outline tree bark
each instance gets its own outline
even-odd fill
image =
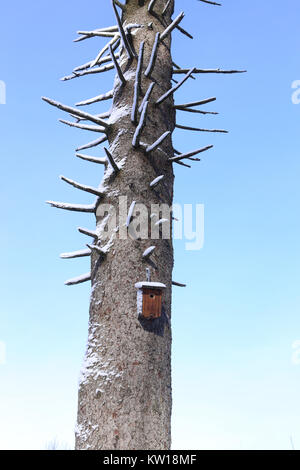
[[[151,204],[163,204],[172,205],[174,178],[172,164],[168,159],[174,156],[171,135],[165,139],[159,148],[146,155],[143,147],[133,148],[132,141],[137,125],[131,121],[137,63],[137,59],[129,60],[124,47],[119,62],[126,81],[124,86],[116,75],[114,86],[113,102],[108,131],[109,151],[117,165],[121,167],[120,171],[112,173],[108,165],[104,179],[105,192],[97,209],[97,232],[99,236],[98,245],[107,253],[102,255],[96,250],[92,250],[91,264],[92,280],[88,344],[79,387],[78,416],[76,431],[76,449],[107,450],[119,449],[124,450],[169,450],[171,445],[171,305],[173,257],[172,236],[168,239],[119,239],[126,220],[118,220],[119,231],[114,230],[113,222],[115,209],[119,214],[119,203],[126,204],[126,215],[133,201],[144,204],[148,210],[147,226],[150,232]],[[128,0],[123,12],[122,22],[124,26],[134,22],[143,25],[132,34],[132,45],[138,56],[141,42],[145,41],[139,107],[150,84],[155,83],[148,106],[146,124],[141,135],[141,142],[151,146],[165,131],[173,131],[175,127],[175,113],[172,96],[156,107],[154,102],[171,88],[172,64],[170,49],[171,42],[170,35],[159,43],[156,61],[150,78],[144,75],[150,59],[157,32],[162,33],[171,22],[174,4],[172,0],[166,15],[161,16],[167,1],[158,0],[155,5],[156,17],[148,13],[149,1]],[[135,283],[146,280],[146,267],[151,267],[152,281],[164,283],[167,287],[163,293],[163,316],[156,320],[142,320],[137,313],[137,293]],[[143,252],[152,245],[157,246],[150,258],[143,259]],[[154,188],[150,187],[150,183],[161,174],[165,178]]]

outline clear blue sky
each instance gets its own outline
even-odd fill
[[[176,166],[176,202],[205,204],[205,246],[200,252],[186,252],[183,241],[176,242],[174,279],[189,284],[186,289],[173,289],[173,385],[174,389],[173,448],[181,449],[290,449],[290,435],[296,448],[300,449],[300,366],[292,362],[293,342],[300,339],[299,243],[300,237],[299,208],[299,145],[300,105],[291,104],[292,82],[300,79],[299,54],[299,0],[254,0],[250,1],[224,0],[222,8],[208,6],[195,0],[177,0],[176,13],[184,9],[186,16],[182,25],[196,37],[194,41],[175,33],[173,46],[175,62],[183,66],[247,68],[248,74],[233,76],[200,76],[196,82],[190,80],[176,95],[177,102],[217,96],[217,102],[206,107],[220,112],[220,116],[180,115],[177,122],[230,129],[229,135],[197,135],[178,130],[173,141],[184,152],[213,142],[215,148],[190,170]],[[80,249],[86,241],[75,229],[81,225],[93,228],[92,216],[67,213],[46,207],[44,201],[48,199],[90,203],[91,199],[58,181],[59,174],[96,186],[101,178],[93,166],[74,158],[75,147],[88,141],[89,136],[75,129],[66,128],[56,121],[64,116],[41,101],[40,96],[46,95],[70,105],[110,89],[113,73],[64,83],[57,80],[76,66],[93,58],[104,43],[100,38],[73,45],[77,30],[108,26],[114,22],[109,0],[17,2],[2,3],[0,24],[1,58],[0,77],[7,85],[7,105],[0,105],[1,143],[1,306],[0,341],[5,342],[7,351],[6,364],[0,366],[0,449],[43,449],[55,436],[72,447],[77,401],[77,383],[87,336],[89,285],[66,288],[63,280],[88,271],[88,260],[61,261],[58,253]]]

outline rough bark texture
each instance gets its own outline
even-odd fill
[[[97,212],[98,245],[107,248],[107,255],[103,257],[94,250],[92,257],[92,288],[90,308],[89,336],[85,361],[80,380],[76,449],[145,449],[169,450],[171,443],[170,429],[172,400],[171,389],[171,300],[173,259],[172,239],[149,240],[119,239],[118,233],[108,227],[108,239],[102,241],[103,228],[113,214],[109,211],[103,216],[100,205]],[[137,60],[129,61],[123,49],[120,62],[127,83],[122,87],[117,77],[115,81],[112,113],[109,119],[109,149],[116,162],[122,163],[122,170],[112,175],[108,166],[104,178],[105,193],[99,204],[110,204],[118,211],[120,196],[127,196],[127,211],[133,201],[145,204],[151,215],[151,204],[172,204],[174,179],[172,165],[168,160],[174,153],[170,135],[160,146],[165,154],[157,150],[148,155],[141,148],[133,149],[132,140],[136,127],[131,121],[131,116]],[[149,1],[128,0],[122,18],[123,24],[138,23],[144,25],[132,35],[134,48],[138,54],[141,41],[145,41],[142,81],[142,92],[139,105],[152,80],[155,84],[148,108],[146,125],[142,133],[141,141],[150,145],[165,131],[174,131],[175,115],[172,96],[159,106],[154,105],[155,101],[171,87],[172,63],[170,52],[170,36],[160,43],[156,63],[150,79],[143,75],[148,65],[156,33],[164,31],[170,22],[174,4],[172,0],[167,15],[155,17],[148,13]],[[146,281],[146,267],[151,267],[152,280],[164,283],[167,287],[163,294],[163,314],[160,319],[147,321],[138,318],[136,282]],[[157,248],[151,257],[152,264],[142,259],[143,252],[153,244]],[[149,185],[158,175],[165,175],[164,180],[153,190]],[[154,10],[160,14],[166,4],[166,0],[157,0]],[[121,228],[126,221],[120,221],[116,222]],[[152,21],[152,28],[148,26]]]

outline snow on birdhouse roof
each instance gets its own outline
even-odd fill
[[[163,289],[166,288],[166,285],[158,282],[138,282],[140,283],[136,283],[135,286],[137,289],[148,288],[159,288]]]

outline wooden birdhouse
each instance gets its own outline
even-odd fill
[[[137,300],[138,312],[139,316],[149,320],[154,319],[161,317],[162,313],[162,297],[163,291],[166,287],[164,284],[156,282],[141,282],[134,285],[138,289]]]

